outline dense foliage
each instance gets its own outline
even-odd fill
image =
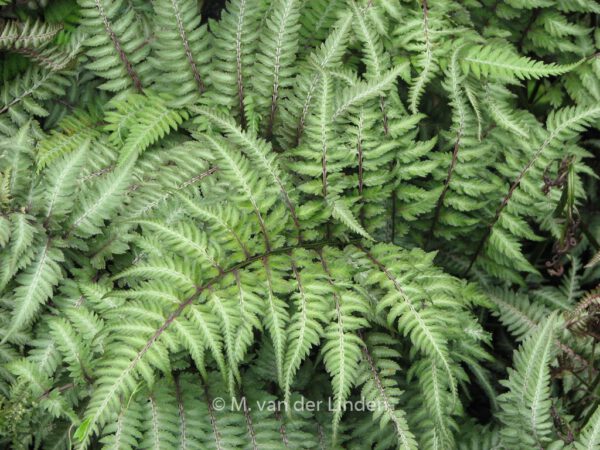
[[[600,441],[600,275],[598,186],[600,105],[600,3],[591,0],[230,0],[223,4],[209,0],[0,0],[0,442],[4,448],[211,449],[599,449]]]

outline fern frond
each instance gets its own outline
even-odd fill
[[[86,66],[99,76],[107,80],[100,88],[113,92],[124,90],[131,87],[141,92],[145,83],[141,79],[146,70],[144,62],[149,52],[149,47],[145,42],[145,36],[132,5],[122,0],[77,0],[81,8],[82,24],[88,32],[89,37],[86,42],[88,49],[86,53],[92,60]]]
[[[223,269],[215,258],[218,258],[214,246],[210,244],[205,234],[189,223],[181,222],[172,227],[158,222],[145,220],[146,221],[138,221],[137,223],[154,231],[163,242],[162,243],[173,251],[192,260],[200,260],[207,263],[220,273]]]
[[[172,93],[173,99],[169,101],[169,105],[175,108],[180,108],[188,104],[196,102],[198,98],[205,90],[206,81],[211,53],[209,49],[206,26],[200,26],[200,16],[197,3],[192,0],[160,0],[153,3],[155,14],[155,39],[153,45],[155,54],[151,57],[151,62],[159,72],[157,82],[163,89]],[[186,66],[186,70],[181,69]]]
[[[6,245],[9,241],[11,235],[11,231],[10,222],[6,217],[0,216],[0,248],[2,248],[6,246]]]
[[[575,448],[578,450],[592,450],[600,445],[600,406],[590,418],[588,423],[585,425],[579,438],[575,443]]]
[[[451,414],[455,403],[452,397],[448,392],[449,385],[452,381],[441,374],[440,368],[437,361],[433,359],[424,359],[420,365],[415,365],[415,370],[419,375],[419,379],[425,402],[426,410],[431,416],[431,420],[433,424],[433,428],[430,432],[431,436],[425,436],[421,437],[421,442],[426,442],[426,440],[431,440],[435,447],[451,449],[455,446],[454,437],[452,433],[453,422]]]
[[[187,197],[180,194],[180,198],[189,214],[193,217],[204,221],[213,225],[215,229],[224,231],[228,234],[222,241],[229,242],[233,239],[246,258],[250,257],[250,252],[247,244],[244,240],[248,239],[247,233],[240,235],[238,228],[241,218],[241,214],[237,209],[230,207],[221,207],[217,206],[209,207],[204,207],[193,201]]]
[[[507,103],[507,99],[511,97],[510,93],[508,90],[497,85],[486,85],[486,102],[491,115],[498,125],[506,129],[521,138],[528,138],[529,132],[527,122],[518,111],[514,111],[510,104]]]
[[[306,252],[295,252],[292,256],[291,265],[294,277],[295,290],[292,298],[296,305],[296,310],[290,319],[287,330],[288,340],[282,384],[286,403],[289,404],[291,392],[291,385],[303,359],[307,356],[311,348],[318,344],[324,332],[323,328],[324,322],[323,318],[328,309],[324,296],[331,293],[331,288],[315,266],[315,262],[311,262],[312,256]]]
[[[300,224],[295,209],[294,203],[291,197],[291,189],[288,181],[284,178],[277,159],[271,145],[248,131],[243,130],[227,117],[214,111],[203,108],[194,110],[207,117],[207,118],[225,131],[224,132],[235,144],[239,145],[252,161],[260,165],[270,176],[279,189],[299,234],[299,239],[301,239]]]
[[[377,306],[378,311],[387,311],[387,319],[390,324],[397,321],[397,326],[400,332],[409,336],[416,348],[438,361],[442,369],[446,372],[451,390],[455,396],[456,390],[447,341],[442,330],[443,326],[438,320],[437,314],[431,309],[418,310],[419,296],[427,296],[426,291],[419,292],[419,290],[411,289],[415,297],[409,297],[400,282],[398,276],[378,258],[385,257],[389,248],[383,245],[373,247],[373,252],[362,250],[370,263],[377,269],[371,276],[370,283],[379,283],[387,289],[388,293]]]
[[[63,275],[59,263],[64,260],[63,254],[58,248],[54,248],[51,242],[48,240],[36,246],[36,256],[33,262],[16,277],[17,286],[14,292],[15,304],[11,320],[10,328],[2,338],[2,342],[6,342],[11,336],[15,332],[30,324],[35,317],[45,301],[52,296],[54,286],[61,280]]]
[[[496,305],[498,315],[502,323],[517,340],[521,341],[538,328],[538,326],[549,313],[548,309],[539,303],[531,302],[528,297],[519,293],[515,293],[505,290],[488,290],[489,299]]]
[[[600,250],[596,252],[584,267],[587,268],[591,268],[597,265],[600,261]]]
[[[154,342],[159,337],[158,333],[138,351],[133,350],[129,345],[116,345],[110,349],[112,358],[108,359],[97,365],[96,370],[97,375],[96,388],[87,408],[86,417],[73,435],[79,442],[81,447],[87,447],[93,433],[98,432],[101,427],[115,417],[114,411],[120,411],[121,398],[129,398],[135,391],[137,387],[136,379],[140,373],[147,376],[151,376],[150,365],[165,368],[165,350]],[[138,344],[143,338],[136,337],[124,338],[126,343],[128,339],[130,344]]]
[[[57,159],[74,151],[97,139],[100,135],[94,123],[94,117],[82,112],[78,112],[74,114],[65,117],[59,122],[60,132],[54,130],[38,142],[36,146],[38,171],[40,171]]]
[[[291,66],[295,59],[298,45],[298,35],[300,27],[299,20],[301,3],[297,0],[276,0],[264,23],[265,32],[261,34],[254,68],[256,72],[252,87],[257,96],[256,101],[261,110],[266,110],[264,116],[266,120],[265,128],[267,137],[272,135],[280,98],[283,90],[290,86],[290,78]]]
[[[54,340],[62,356],[63,360],[67,362],[71,376],[74,380],[82,380],[89,377],[90,363],[89,349],[85,347],[83,343],[79,338],[72,326],[67,320],[57,318],[49,322],[50,334]]]
[[[119,156],[119,164],[124,164],[131,159],[135,159],[141,154],[150,146],[166,135],[172,130],[176,130],[188,116],[186,111],[173,109],[166,105],[166,101],[158,96],[149,96],[145,97],[143,106],[134,109],[134,116],[128,120],[133,124],[129,129]],[[108,129],[115,129],[115,133],[123,128],[120,125],[124,120],[117,114],[106,117],[114,124]],[[115,106],[119,112],[123,111],[123,114],[128,115],[131,108],[127,105],[122,106],[117,103]],[[129,102],[126,98],[125,102]]]
[[[530,173],[536,166],[545,153],[554,149],[561,143],[575,136],[595,119],[600,117],[600,106],[583,106],[577,107],[568,107],[551,112],[547,121],[547,134],[544,140],[531,155],[510,186],[508,192],[503,199],[486,231],[480,241],[471,259],[468,271],[472,267],[503,215],[513,196],[522,183],[526,183]],[[510,250],[513,255],[519,255],[519,259],[523,262],[521,250],[505,240],[497,242],[505,244],[502,248],[492,244],[488,251],[497,251],[505,255]],[[521,270],[529,268],[527,263]]]
[[[418,448],[417,443],[407,424],[404,411],[399,408],[400,398],[402,394],[394,377],[400,370],[400,365],[392,358],[400,356],[393,348],[395,341],[388,336],[371,333],[367,338],[363,350],[360,380],[364,383],[361,391],[363,398],[376,403],[377,407],[373,413],[374,419],[378,419],[382,427],[391,424],[400,450],[410,450]]]
[[[42,102],[58,95],[64,95],[67,86],[71,83],[68,77],[68,72],[64,73],[42,68],[32,64],[24,73],[7,83],[5,83],[0,91],[0,115],[9,112],[13,121],[19,125],[25,124],[28,120],[20,116],[23,111],[20,111],[18,107],[22,107],[24,111],[33,115],[44,116],[48,115],[48,111],[43,107]]]
[[[178,444],[177,433],[179,422],[179,411],[173,385],[168,379],[161,379],[153,388],[149,394],[145,407],[145,416],[143,423],[145,430],[144,436],[141,442],[141,447],[152,448],[172,448]]]
[[[285,267],[289,266],[287,258],[279,257],[265,258],[262,261],[265,276],[266,306],[266,311],[264,315],[264,324],[270,335],[273,342],[275,364],[279,385],[283,386],[284,361],[287,341],[285,333],[289,319],[289,314],[285,302],[279,297],[278,293],[287,291],[288,289],[283,279],[275,270],[276,267]]]
[[[48,180],[48,190],[46,193],[46,203],[44,208],[46,219],[62,217],[68,214],[73,206],[71,200],[77,186],[78,177],[83,165],[87,158],[87,154],[89,150],[90,142],[86,141],[83,146],[72,155],[59,161],[46,171],[46,176]]]
[[[498,399],[503,412],[500,417],[506,427],[503,431],[503,438],[507,444],[519,448],[527,448],[545,443],[550,441],[552,429],[552,421],[550,415],[550,373],[549,368],[554,356],[554,330],[556,326],[556,316],[550,316],[530,337],[526,339],[514,356],[514,369],[509,369],[509,379],[502,383],[510,390]]]
[[[326,1],[328,0],[317,0],[306,3],[302,12],[300,19],[302,26],[300,33],[302,40],[309,43],[309,47],[304,49],[300,48],[299,51],[302,55],[310,51],[313,47],[317,46],[326,39],[329,31],[337,19],[339,19],[339,13],[344,6],[345,1],[341,0]]]
[[[320,84],[323,73],[330,70],[334,67],[339,66],[348,41],[348,35],[352,22],[352,14],[346,13],[339,18],[330,34],[321,46],[308,56],[310,63],[298,76],[291,91],[283,100],[281,113],[282,121],[280,129],[281,133],[280,139],[286,143],[299,143],[303,134],[307,118]]]
[[[239,372],[238,349],[236,346],[236,331],[240,328],[242,319],[240,313],[237,309],[237,303],[234,298],[224,295],[226,292],[214,292],[209,295],[208,299],[211,311],[218,319],[221,324],[222,331],[221,332],[227,359],[226,371],[223,375],[227,376],[229,394],[233,395],[235,391],[235,387],[239,380]]]
[[[426,85],[432,77],[434,72],[437,68],[437,63],[434,55],[430,24],[429,7],[427,1],[422,1],[422,8],[421,30],[422,36],[422,52],[419,58],[418,67],[420,71],[419,75],[412,81],[412,85],[409,92],[409,106],[412,113],[416,115],[420,100]]]
[[[327,201],[332,210],[332,216],[341,222],[347,227],[354,232],[370,240],[374,240],[353,215],[350,209],[340,200],[332,199],[328,199]]]
[[[82,236],[89,236],[100,233],[102,224],[115,210],[121,206],[125,194],[131,178],[130,168],[130,164],[125,164],[117,169],[106,177],[97,181],[92,188],[81,197],[71,216],[69,231]]]
[[[133,450],[138,447],[142,436],[142,412],[141,403],[134,401],[129,401],[123,405],[116,421],[106,426],[104,430],[103,436],[100,441],[107,450]]]
[[[252,84],[251,69],[255,61],[255,54],[258,44],[260,31],[258,26],[264,6],[258,0],[234,0],[227,3],[225,9],[221,14],[221,20],[217,23],[211,25],[211,32],[214,37],[213,70],[211,77],[215,91],[210,93],[215,102],[231,108],[239,119],[242,129],[246,129],[248,112],[246,106],[248,92]]]
[[[600,307],[600,290],[597,288],[586,293],[580,301],[575,306],[572,310],[567,313],[567,318],[566,327],[577,333],[585,334],[588,329],[592,330],[594,326],[594,311]]]
[[[62,28],[62,24],[45,23],[40,20],[20,22],[21,21],[5,20],[0,26],[0,48],[5,49],[11,49],[34,48],[39,47],[53,39]]]
[[[519,79],[537,79],[554,75],[560,75],[568,72],[578,66],[581,62],[563,65],[558,65],[553,63],[547,64],[540,61],[535,61],[527,57],[520,56],[507,46],[475,45],[466,50],[462,59],[462,67],[466,74],[472,73],[478,78],[495,78],[504,80]]]
[[[10,228],[10,240],[3,252],[3,257],[0,263],[0,287],[4,288],[17,271],[25,267],[30,263],[34,256],[33,247],[34,237],[41,231],[32,224],[33,217],[23,214],[16,213],[9,216]]]
[[[332,321],[325,329],[325,343],[322,349],[325,366],[332,378],[334,403],[333,408],[333,441],[336,441],[339,425],[344,411],[343,406],[350,393],[350,389],[354,386],[357,380],[362,341],[353,332],[364,325],[364,319],[353,315],[364,311],[365,306],[363,300],[352,293],[336,285],[336,281],[330,269],[330,262],[325,258],[326,253],[322,252],[320,256],[322,267],[334,292],[335,308],[332,315]]]
[[[234,154],[230,147],[221,139],[215,138],[209,135],[203,136],[214,150],[222,170],[229,175],[232,181],[238,185],[239,193],[250,202],[252,212],[256,216],[261,233],[264,239],[266,249],[270,248],[271,244],[264,216],[270,200],[270,187],[264,185],[259,177],[252,176],[253,172],[246,158],[240,155]]]
[[[361,11],[355,1],[351,1],[351,5],[355,21],[353,27],[359,38],[364,43],[365,63],[367,66],[367,76],[379,76],[389,68],[389,55],[385,54],[384,48],[380,38],[375,31],[373,25],[368,19],[365,14],[367,8]]]
[[[247,353],[254,340],[254,332],[257,330],[261,331],[264,329],[262,321],[264,314],[264,302],[261,295],[265,284],[250,271],[233,271],[235,283],[232,287],[232,292],[236,298],[240,314],[241,323],[237,330],[233,340],[233,353],[236,363],[243,361],[247,357]]]
[[[396,66],[380,76],[369,81],[365,82],[361,82],[345,90],[334,108],[332,119],[334,120],[342,115],[352,107],[358,106],[368,100],[376,97],[382,93],[392,88],[397,78],[404,69],[402,66]]]

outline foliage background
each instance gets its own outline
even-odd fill
[[[600,110],[600,5],[592,0],[267,1],[119,0],[0,1],[0,309],[0,442],[8,448],[421,448],[592,449],[600,447],[600,292],[599,130]],[[292,414],[254,411],[214,412],[212,399],[243,396],[253,400],[332,397],[337,404],[365,397],[387,405],[381,413]]]

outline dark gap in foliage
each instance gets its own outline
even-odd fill
[[[507,332],[505,327],[495,315],[487,314],[484,321],[486,331],[491,333],[492,339],[491,347],[495,349],[494,355],[496,359],[491,368],[492,372],[495,373],[495,380],[507,379],[505,368],[510,366],[514,353],[514,349],[519,346],[519,342]],[[498,382],[495,387],[501,392],[505,390]]]
[[[477,419],[479,423],[484,424],[489,423],[493,416],[489,399],[484,390],[482,389],[475,376],[467,369],[466,371],[469,377],[470,383],[469,401],[465,407],[466,411],[473,417]]]
[[[211,19],[217,20],[220,19],[221,11],[225,8],[226,0],[208,0],[203,3],[201,13],[201,23],[207,23]]]

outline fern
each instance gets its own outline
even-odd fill
[[[27,22],[7,21],[3,23],[2,30],[0,34],[0,41],[3,49],[12,49],[17,50],[25,48],[38,47],[53,39],[56,34],[61,30],[62,26],[59,24],[49,24],[36,21]]]
[[[504,435],[505,443],[520,448],[525,448],[542,444],[548,441],[548,436],[552,427],[549,411],[549,372],[548,367],[552,359],[552,337],[556,319],[550,316],[534,335],[525,341],[523,345],[515,355],[515,370],[509,372],[509,378],[505,385],[511,390],[499,399],[503,412],[501,419],[507,426]]]
[[[361,364],[361,372],[360,379],[363,380],[362,395],[366,398],[377,403],[379,407],[374,413],[374,418],[379,419],[382,426],[391,425],[393,432],[397,437],[398,448],[403,449],[417,448],[417,443],[406,422],[405,412],[397,407],[402,393],[392,376],[400,369],[398,363],[392,358],[401,356],[391,348],[392,342],[387,335],[371,334],[363,348],[363,354]]]
[[[119,163],[124,163],[129,160],[137,158],[146,148],[166,135],[172,128],[176,129],[187,116],[186,112],[169,109],[161,98],[148,96],[141,100],[139,105],[134,106],[118,104],[113,105],[118,113],[110,116],[109,129],[114,129],[122,143],[122,147],[120,151]],[[123,127],[127,130],[127,135],[123,139],[122,132]],[[124,116],[128,121],[123,124]],[[128,128],[128,123],[132,125]]]
[[[516,55],[506,48],[497,48],[482,46],[474,46],[466,50],[464,58],[463,68],[467,73],[472,72],[477,77],[494,77],[506,79],[514,78],[521,79],[535,79],[547,76],[563,74],[576,67],[578,63],[571,64],[564,67],[560,67],[553,64],[546,65],[538,61],[533,61],[527,58]]]
[[[546,152],[552,151],[560,143],[574,136],[576,132],[582,130],[584,126],[600,114],[600,107],[583,107],[577,108],[567,108],[557,111],[553,111],[548,118],[546,138],[535,150],[520,171],[510,186],[508,192],[503,199],[478,246],[471,260],[470,267],[474,263],[488,240],[490,239],[489,251],[493,253],[497,259],[507,258],[520,260],[521,270],[531,270],[527,262],[523,260],[521,252],[514,240],[500,230],[504,226],[510,228],[512,220],[510,209],[515,208],[510,203],[522,183],[526,183],[532,172],[539,168],[539,160],[544,157]],[[516,236],[525,237],[522,226]],[[501,219],[508,220],[506,226],[502,223]],[[509,207],[506,214],[507,205]]]
[[[52,289],[60,280],[62,276],[58,263],[63,260],[62,252],[56,248],[52,248],[50,242],[46,241],[37,246],[35,250],[36,255],[30,266],[14,280],[19,285],[15,289],[14,293],[15,297],[15,306],[10,326],[3,339],[4,342],[16,331],[29,323],[34,318],[42,303],[52,296]]]
[[[596,20],[596,1],[507,1],[231,0],[211,3],[188,0],[36,0],[0,3],[1,78],[0,129],[0,445],[7,448],[380,449],[596,448],[599,444],[598,381],[598,221],[596,165],[600,90]]]
[[[111,91],[119,91],[132,86],[140,92],[143,88],[140,76],[144,71],[144,60],[148,55],[148,47],[144,42],[145,37],[132,5],[119,0],[114,1],[96,0],[82,0],[80,4],[83,23],[89,34],[86,44],[90,48],[87,53],[92,59],[87,68],[108,81],[102,84],[102,88]]]
[[[157,68],[161,74],[158,79],[158,83],[163,83],[163,90],[167,91],[174,85],[179,86],[177,91],[171,91],[176,99],[171,101],[176,108],[196,101],[199,95],[205,90],[207,74],[206,68],[210,57],[206,29],[199,26],[199,12],[195,3],[191,1],[164,1],[154,3],[154,9],[156,17],[155,62]],[[187,70],[183,75],[179,69],[172,69],[187,65]]]
[[[593,448],[599,444],[600,440],[600,428],[598,416],[599,416],[598,410],[596,410],[589,422],[585,427],[583,431],[581,436],[580,441],[575,443],[575,448],[579,449],[589,449]]]
[[[261,13],[264,9],[261,2],[250,0],[235,0],[228,3],[226,10],[222,12],[221,20],[211,25],[211,32],[216,36],[215,43],[217,48],[213,55],[215,71],[212,76],[214,83],[214,103],[225,105],[238,113],[241,127],[245,128],[251,111],[247,111],[246,98],[252,84],[250,69],[255,61],[255,54],[259,37],[259,30],[257,26],[261,19]],[[235,33],[230,32],[235,29]]]
[[[277,0],[268,12],[264,25],[267,31],[260,36],[258,53],[256,57],[256,78],[253,82],[252,91],[256,97],[256,101],[259,111],[265,110],[269,112],[264,125],[267,137],[272,134],[275,123],[281,91],[289,86],[291,66],[294,61],[298,42],[300,2],[296,0]]]

